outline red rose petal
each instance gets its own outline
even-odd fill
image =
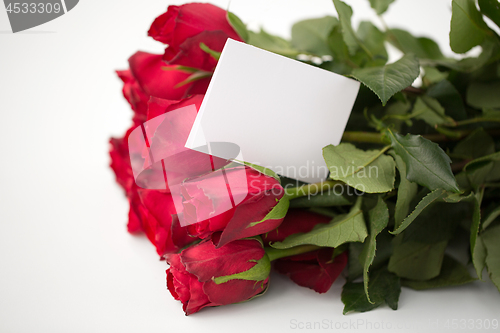
[[[195,246],[184,249],[180,255],[182,264],[185,266],[187,271],[197,276],[199,281],[204,282],[209,281],[214,277],[230,275],[246,271],[255,265],[255,261],[261,259],[265,253],[260,243],[256,240],[251,239],[249,240],[237,240],[217,249],[211,240],[207,240],[200,243]]]
[[[162,55],[158,55],[139,51],[129,58],[129,63],[131,72],[143,91],[148,95],[165,99],[178,100],[184,97],[190,86],[189,84],[179,87],[175,87],[180,83],[187,79],[191,74],[174,69],[166,70],[163,68],[169,66],[163,62]]]
[[[300,233],[304,233],[308,232],[314,228],[314,226],[320,223],[329,223],[332,218],[303,209],[290,209],[282,222],[277,229],[271,231],[263,236],[263,240],[265,243],[283,241],[287,237],[293,234]]]

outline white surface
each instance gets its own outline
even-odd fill
[[[491,284],[481,283],[455,288],[422,292],[403,289],[398,312],[385,307],[368,313],[343,316],[339,297],[343,281],[338,281],[327,295],[320,295],[295,285],[282,276],[273,275],[269,293],[248,303],[208,309],[189,317],[183,315],[181,304],[173,299],[165,288],[165,264],[158,260],[154,249],[144,237],[134,237],[126,233],[127,203],[108,166],[108,137],[121,135],[130,123],[131,111],[121,95],[121,85],[112,70],[125,68],[127,57],[138,49],[161,52],[162,46],[145,36],[151,21],[164,10],[168,3],[161,1],[83,0],[67,15],[24,33],[11,35],[5,11],[0,8],[0,87],[2,127],[0,134],[0,224],[0,332],[9,332],[272,332],[307,331],[293,328],[291,321],[310,322],[328,320],[341,323],[361,320],[365,323],[391,322],[393,326],[438,320],[442,329],[447,319],[499,319],[500,295]],[[270,32],[283,33],[289,29],[288,24],[300,18],[335,13],[330,0],[302,1],[254,1],[232,0],[231,8],[245,20],[264,24]],[[448,32],[449,1],[398,0],[385,18],[389,25],[407,26],[414,32],[432,34],[445,45]],[[367,1],[351,0],[355,13],[368,13]],[[349,326],[344,332],[368,331],[360,327]],[[423,332],[410,325],[402,332]],[[429,332],[442,332],[447,330],[430,328]],[[228,1],[218,1],[219,5],[226,7]]]
[[[227,142],[236,144],[241,150],[240,160],[268,168],[283,176],[311,183],[319,182],[327,178],[328,170],[322,155],[322,148],[330,144],[339,144],[359,89],[360,82],[258,48],[228,38],[186,144],[188,148],[195,149],[210,142]],[[232,160],[231,152],[224,149],[212,155]]]

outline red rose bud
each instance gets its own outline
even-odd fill
[[[203,238],[217,231],[223,231],[217,246],[222,246],[234,240],[266,233],[280,225],[288,209],[289,201],[284,195],[284,190],[276,179],[263,174],[247,166],[241,166],[233,168],[218,170],[207,175],[185,181],[181,186],[181,191],[183,198],[183,217],[188,225],[190,234]]]
[[[147,113],[149,96],[142,89],[132,74],[130,70],[125,70],[121,71],[115,71],[123,83],[123,87],[122,91],[123,95],[130,105],[134,112],[133,123],[139,125],[145,121]]]
[[[173,297],[182,302],[184,312],[188,315],[195,313],[205,307],[225,305],[245,301],[264,292],[268,285],[270,268],[270,262],[259,240],[251,239],[236,240],[218,248],[215,246],[218,236],[217,234],[211,238],[184,250],[179,254],[171,254],[164,256],[171,267],[167,271],[167,286]]]
[[[143,207],[137,192],[137,186],[135,183],[130,162],[127,140],[129,134],[135,126],[127,131],[124,137],[119,139],[113,138],[110,139],[110,153],[111,161],[110,165],[115,174],[117,183],[124,189],[130,205],[127,228],[130,233],[134,233],[143,231],[142,225],[143,213]]]
[[[288,276],[298,285],[312,289],[319,293],[326,293],[344,269],[348,259],[346,251],[333,258],[334,248],[322,248],[322,249],[304,254],[279,259],[274,262],[274,269],[280,273]]]
[[[279,272],[288,276],[298,285],[312,289],[319,293],[324,293],[328,291],[333,283],[344,269],[347,263],[347,254],[343,253],[333,258],[333,248],[323,248],[318,250],[302,254],[279,259],[274,262],[274,268]],[[316,225],[330,222],[332,218],[303,209],[290,209],[280,226],[274,230],[262,236],[264,244],[283,241],[288,236],[298,233],[306,233],[312,230]]]
[[[211,4],[197,3],[191,3],[179,6],[169,6],[167,12],[156,18],[147,34],[156,40],[168,45],[163,58],[171,64],[175,64],[198,68],[211,71],[215,67],[216,61],[199,47],[201,42],[207,45],[210,49],[220,53],[228,37],[242,42],[242,40],[228,22],[225,10]]]
[[[168,229],[171,222],[171,216],[160,218],[158,223],[149,210],[143,203],[138,193],[138,187],[135,183],[131,165],[128,141],[129,136],[132,131],[139,124],[135,123],[126,133],[123,138],[112,138],[110,141],[111,147],[110,151],[111,163],[110,165],[115,174],[117,181],[124,189],[130,204],[128,227],[129,232],[134,232],[145,231],[149,238],[157,248],[160,255],[163,255],[167,249],[173,249],[177,250],[177,246],[172,246],[172,242],[163,236],[156,236],[157,233],[165,234],[163,230]],[[140,114],[137,112],[133,119],[140,119],[139,125],[146,120],[146,114],[152,118],[157,116],[183,107],[187,105],[194,105],[198,109],[203,99],[203,95],[194,95],[193,97],[178,101],[153,98],[147,105],[147,112]],[[129,97],[138,92],[134,89],[140,89],[137,83],[129,71],[120,72],[125,83],[124,94],[130,93]],[[156,168],[151,170],[148,176],[152,183],[161,181],[164,185],[164,178],[163,171]],[[128,100],[133,105],[133,98]],[[161,241],[163,238],[165,242]]]
[[[190,97],[180,100],[172,100],[168,99],[154,98],[154,97],[150,99],[148,105],[147,120],[150,120],[156,117],[164,114],[193,104],[198,112],[204,97],[204,95],[194,95]]]
[[[110,138],[110,153],[111,161],[110,165],[116,176],[116,180],[121,187],[125,190],[127,196],[134,187],[135,185],[134,179],[130,162],[129,151],[127,141],[128,136],[133,129],[129,129],[126,133],[123,138]]]
[[[305,209],[290,209],[286,215],[283,221],[278,228],[267,233],[262,237],[264,244],[268,244],[271,242],[280,242],[290,235],[298,233],[305,233],[311,231],[317,224],[330,222],[331,218],[326,216],[309,211]]]
[[[190,75],[190,73],[172,69],[167,70],[164,68],[169,66],[163,62],[162,57],[163,56],[139,51],[129,58],[129,64],[131,73],[137,81],[142,90],[149,96],[157,97],[165,99],[178,100],[185,97],[190,85],[185,85],[181,87],[177,87],[178,84],[186,80]]]
[[[169,52],[170,46],[166,51],[163,59],[172,65],[179,65],[201,69],[205,71],[214,71],[218,60],[208,52],[207,52],[200,47],[200,43],[204,43],[209,49],[218,53],[222,52],[228,36],[222,31],[204,31],[199,34],[188,39],[181,44],[180,44],[176,54],[171,59],[167,59],[173,51]]]
[[[142,227],[151,243],[156,247],[157,253],[161,256],[179,251],[182,248],[198,239],[190,236],[187,232],[187,228],[181,226],[177,217],[176,212],[172,198],[172,195],[163,191],[139,189],[138,191],[142,206],[137,207],[142,211]]]
[[[123,138],[121,139],[110,139],[112,149],[110,150],[111,162],[111,166],[116,176],[117,181],[124,189],[130,204],[127,227],[129,232],[134,233],[142,231],[146,233],[147,237],[156,248],[159,255],[161,256],[167,253],[175,252],[196,239],[187,235],[187,229],[180,226],[177,218],[172,216],[175,212],[171,195],[164,191],[144,190],[139,188],[135,183],[130,162],[128,146]]]
[[[185,81],[193,74],[188,72],[177,70],[174,66],[170,66],[162,60],[162,55],[157,55],[144,52],[138,52],[129,58],[129,63],[130,69],[116,72],[123,83],[123,95],[129,103],[134,112],[134,116],[133,121],[136,126],[146,121],[146,117],[148,109],[148,102],[151,97],[155,97],[175,101],[186,97],[189,95],[204,94],[207,90],[210,78],[195,80],[184,85]]]
[[[201,96],[195,96],[180,102],[175,102],[152,97],[149,103],[148,118],[153,117],[130,133],[128,140],[132,169],[136,183],[140,188],[162,190],[173,194],[178,213],[182,212],[182,205],[177,199],[180,194],[179,184],[186,179],[204,174],[220,168],[231,162],[190,149],[184,147],[197,114],[197,109],[202,100]]]
[[[220,241],[220,246],[236,239],[258,235],[269,231],[277,227],[285,216],[288,206],[288,199],[282,199],[284,192],[278,181],[251,168],[242,166],[228,169],[220,169],[232,161],[222,159],[184,147],[197,113],[196,102],[201,103],[201,98],[194,97],[178,103],[152,97],[149,103],[148,118],[153,117],[131,133],[128,140],[132,169],[137,185],[145,189],[160,190],[165,193],[170,193],[174,204],[170,214],[178,214],[181,227],[189,225],[189,231],[193,236],[204,238],[217,231],[223,231]],[[236,157],[239,151],[237,146],[232,147],[230,143],[213,143],[211,150],[233,148]]]

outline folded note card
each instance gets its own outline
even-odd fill
[[[281,175],[311,183],[323,180],[327,177],[328,171],[322,156],[322,147],[331,144],[339,144],[359,89],[359,82],[334,73],[239,42],[228,38],[186,144],[187,148],[206,152],[207,144],[226,142],[239,146],[240,152],[239,158],[247,162],[269,168]],[[234,158],[234,151],[229,149],[227,153],[222,149],[209,152],[213,155],[228,159]]]

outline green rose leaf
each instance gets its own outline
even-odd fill
[[[452,5],[452,14],[450,34],[450,45],[452,50],[457,53],[464,53],[468,51],[472,48],[482,43],[486,37],[493,34],[484,21],[476,6],[475,0],[453,0]]]
[[[471,227],[470,232],[470,248],[472,261],[478,277],[482,280],[482,273],[486,264],[485,260],[486,258],[486,250],[481,239],[479,235],[479,231],[481,222],[481,218],[480,199],[482,196],[481,192],[473,197],[473,203],[474,207]]]
[[[387,271],[388,270],[384,267],[377,270],[371,274],[368,288],[370,293],[372,302],[369,302],[366,296],[363,283],[358,283],[346,282],[342,290],[341,299],[345,306],[344,307],[343,313],[346,314],[350,312],[366,312],[386,303],[392,310],[397,310],[398,306],[399,297],[401,290],[401,286],[399,277]]]
[[[500,180],[500,152],[495,153],[481,157],[474,160],[465,165],[464,170],[470,183],[475,189],[484,183],[490,181],[495,181]]]
[[[280,37],[272,35],[261,29],[261,31],[257,33],[256,32],[248,31],[248,44],[261,48],[268,51],[288,57],[294,58],[301,53],[292,46],[290,42]]]
[[[348,48],[343,39],[341,25],[336,25],[332,30],[328,38],[328,45],[331,51],[333,61],[324,62],[321,67],[328,70],[343,75],[351,74],[350,73],[352,70],[352,61],[349,52]]]
[[[476,279],[470,276],[468,269],[463,265],[451,257],[446,255],[445,254],[440,273],[437,277],[426,281],[420,281],[404,279],[401,280],[402,285],[416,290],[420,290],[453,286],[461,285],[475,281]]]
[[[461,158],[471,160],[487,155],[493,154],[495,151],[495,144],[492,138],[489,134],[485,132],[483,128],[479,128],[470,134],[456,145],[453,150],[453,155]]]
[[[437,68],[429,66],[423,66],[424,74],[423,78],[423,82],[425,86],[429,86],[435,83],[442,82],[446,80],[448,78],[449,74],[448,72],[443,72],[438,70]],[[435,96],[431,96],[429,93],[430,88],[427,92],[428,95],[432,97],[436,97]]]
[[[385,46],[385,42],[386,38],[385,33],[380,31],[376,26],[369,22],[361,22],[357,31],[357,38],[358,44],[361,48],[356,51],[353,55],[349,55],[349,50],[344,40],[341,25],[336,25],[332,30],[328,38],[328,43],[333,59],[324,63],[320,67],[343,75],[347,75],[351,73],[353,68],[360,67],[365,67],[382,66],[387,62],[388,56]]]
[[[211,77],[212,75],[212,73],[200,70],[195,72],[186,78],[185,80],[178,83],[174,86],[174,88],[178,88],[186,85],[199,80]]]
[[[456,120],[463,120],[467,118],[465,107],[460,94],[456,88],[447,80],[442,80],[434,85],[430,87],[427,91],[427,95],[435,99],[445,108],[446,114]]]
[[[327,55],[331,55],[332,53],[328,44],[328,38],[334,26],[338,25],[340,23],[335,17],[327,16],[322,18],[310,19],[297,22],[292,26],[291,39],[292,45],[297,49],[320,56]]]
[[[496,218],[500,216],[500,206],[497,206],[492,210],[484,220],[482,224],[482,230],[485,230]]]
[[[479,56],[475,57],[464,58],[456,63],[456,66],[451,66],[451,68],[464,72],[468,72],[469,73],[477,70],[481,68],[494,58],[498,59],[499,45],[495,40],[486,39],[481,45],[482,52]]]
[[[304,233],[298,233],[290,235],[281,242],[277,242],[270,244],[272,248],[283,249],[290,248],[295,246],[308,244],[326,247],[335,247],[348,242],[363,242],[368,235],[361,208],[362,197],[359,197],[357,201],[348,214],[343,215],[339,215],[331,220],[329,224],[317,224],[310,232]]]
[[[290,201],[286,196],[283,196],[278,202],[264,218],[260,221],[253,222],[248,224],[247,228],[253,227],[268,220],[278,220],[284,218],[288,212]]]
[[[439,200],[443,199],[446,195],[446,191],[441,189],[437,189],[427,195],[418,203],[413,212],[409,215],[399,224],[395,230],[391,233],[396,235],[399,234],[407,228],[418,216],[423,210],[433,203],[437,202]]]
[[[407,170],[407,179],[433,190],[440,188],[449,191],[456,192],[460,192],[459,188],[450,166],[451,160],[439,146],[439,145],[428,140],[419,135],[408,134],[404,137],[398,134],[394,134],[389,129],[388,134],[395,151],[403,160],[406,164]]]
[[[435,59],[433,60],[445,59],[438,45],[435,41],[425,37],[415,37],[407,31],[400,29],[390,29],[388,33],[388,38],[391,44],[393,45],[405,54],[413,53],[414,55],[420,59]]]
[[[248,270],[243,272],[225,276],[221,276],[213,278],[214,282],[217,284],[221,284],[236,279],[243,280],[262,281],[268,278],[271,268],[271,263],[266,253],[264,256],[256,262],[256,264]]]
[[[374,302],[370,299],[368,287],[369,287],[369,270],[374,260],[377,248],[376,241],[377,236],[387,225],[389,221],[389,211],[383,199],[379,196],[376,206],[368,212],[369,220],[369,224],[370,232],[369,237],[365,243],[363,250],[360,256],[360,261],[363,262],[363,276],[364,288],[368,301],[373,304]]]
[[[482,52],[479,56],[475,57],[469,57],[459,60],[448,58],[432,60],[426,59],[421,59],[421,66],[442,66],[461,72],[470,73],[479,69],[491,61],[493,61],[499,57],[499,46],[497,41],[492,38],[488,38],[481,44]]]
[[[472,82],[468,87],[466,97],[467,104],[479,109],[486,108],[500,108],[500,80],[489,82]]]
[[[409,115],[409,111],[410,111],[412,107],[411,103],[404,101],[394,101],[385,107],[385,115],[383,121],[388,127],[400,131],[402,127],[405,123],[411,127],[412,122],[408,119]],[[389,153],[390,155],[394,157],[394,154]]]
[[[281,183],[281,179],[280,178],[275,172],[268,168],[254,164],[247,162],[240,162],[252,168],[265,175],[273,178],[279,182]]]
[[[323,156],[330,171],[330,178],[334,180],[339,180],[361,191],[368,193],[382,193],[390,191],[394,188],[395,174],[395,162],[391,157],[384,154],[385,150],[375,150],[365,151],[358,149],[353,145],[348,143],[342,143],[337,146],[330,145],[323,148]]]
[[[236,32],[244,42],[248,42],[249,36],[246,26],[239,17],[234,14],[234,13],[227,11],[226,15],[228,21],[231,26]]]
[[[204,43],[203,42],[199,45],[202,50],[213,57],[215,60],[219,60],[221,55],[221,52],[218,52],[211,49]]]
[[[428,280],[434,278],[439,275],[444,256],[444,252],[447,245],[448,241],[443,241],[436,243],[425,243],[413,241],[404,241],[403,235],[398,235],[394,240],[394,248],[393,253],[389,261],[388,270],[396,274],[401,277],[413,280]]]
[[[410,181],[406,178],[406,165],[400,156],[391,151],[392,153],[391,155],[395,158],[396,166],[399,172],[400,176],[400,183],[398,188],[397,197],[394,216],[395,222],[395,228],[397,229],[405,219],[408,214],[410,207],[411,202],[417,193],[418,188],[417,184]]]
[[[416,57],[412,54],[407,54],[397,61],[397,62],[379,67],[359,68],[353,70],[351,76],[360,81],[374,92],[380,99],[383,105],[396,93],[411,85],[415,79],[419,76],[420,71],[419,67],[419,63]]]
[[[351,24],[351,19],[353,12],[351,7],[343,2],[339,0],[333,0],[334,5],[338,14],[341,26],[343,39],[348,48],[350,54],[353,55],[355,54],[359,46],[360,42]]]
[[[348,244],[348,253],[349,257],[348,264],[348,272],[347,281],[352,281],[359,277],[363,275],[363,266],[359,259],[362,251],[364,247],[363,243],[356,242],[352,242]]]
[[[500,292],[500,241],[500,226],[497,226],[489,229],[482,234],[482,240],[487,254],[485,260],[489,275],[491,280],[495,285]]]
[[[376,11],[377,15],[380,15],[384,13],[388,8],[391,3],[395,1],[393,0],[369,0],[371,7]]]
[[[493,21],[496,25],[500,27],[500,2],[497,0],[479,0],[478,2],[482,13]]]
[[[455,202],[435,201],[424,210],[404,232],[404,240],[411,240],[424,243],[435,243],[446,240],[450,240],[456,235],[456,231],[460,224],[469,222],[472,214],[471,204],[464,202],[471,199],[467,199],[462,202]]]
[[[387,262],[392,254],[392,243],[393,237],[385,229],[377,236],[376,241],[376,255],[371,265],[371,269],[376,269],[387,263]],[[348,273],[347,280],[352,281],[359,277],[363,276],[363,265],[360,261],[362,252],[364,248],[364,243],[352,242],[348,244],[349,253],[348,268]]]
[[[377,27],[370,22],[366,21],[362,21],[359,25],[357,32],[357,35],[364,47],[369,51],[370,55],[367,54],[366,51],[359,51],[352,58],[353,61],[361,67],[368,67],[381,66],[385,65],[388,59],[388,54],[385,46],[386,34],[378,29]]]
[[[302,197],[294,199],[290,201],[290,208],[302,208],[323,207],[327,207],[348,205],[352,205],[353,201],[334,190],[330,188],[328,191],[318,194],[313,195],[306,197]]]
[[[429,126],[435,127],[438,125],[446,123],[454,123],[453,119],[445,115],[445,109],[440,105],[438,101],[428,96],[424,96],[420,97],[417,97],[412,113],[412,114],[416,119],[420,119],[426,122]]]

